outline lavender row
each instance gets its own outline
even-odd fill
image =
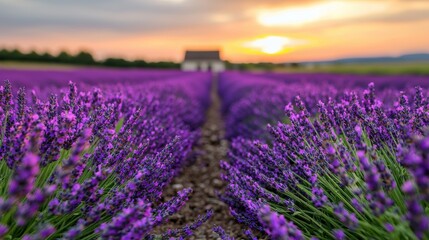
[[[429,238],[429,194],[429,131],[429,102],[426,89],[412,86],[413,78],[407,78],[407,90],[400,84],[377,90],[377,78],[363,90],[358,86],[346,89],[332,89],[329,81],[320,83],[316,81],[295,82],[284,83],[269,76],[229,73],[223,76],[221,84],[226,102],[224,112],[227,122],[234,122],[235,129],[229,126],[231,145],[227,160],[220,163],[225,172],[223,178],[228,184],[227,191],[222,197],[237,220],[267,234],[273,239],[423,239]],[[236,96],[228,90],[232,88],[238,90]]]
[[[423,94],[427,94],[429,90],[429,82],[427,78],[421,77],[388,76],[380,77],[356,75],[310,74],[277,74],[273,73],[257,74],[230,72],[220,74],[219,93],[223,101],[223,113],[226,118],[227,136],[229,138],[240,136],[250,138],[267,135],[266,128],[266,124],[275,124],[277,121],[288,120],[284,115],[283,107],[297,96],[301,97],[301,100],[311,114],[316,114],[318,110],[317,105],[319,101],[326,101],[330,100],[341,101],[345,93],[353,92],[360,98],[364,97],[362,92],[371,82],[375,81],[377,86],[377,95],[379,100],[383,102],[383,107],[392,108],[402,92],[408,95],[414,95],[414,86],[421,86]],[[408,99],[412,103],[414,99]]]
[[[139,85],[144,89],[147,83],[151,83],[155,82],[160,83],[166,80],[172,80],[180,78],[199,78],[197,77],[207,78],[206,74],[202,73],[186,73],[174,70],[132,70],[89,68],[78,68],[80,69],[58,70],[26,70],[4,69],[0,69],[0,80],[9,80],[13,82],[13,92],[15,92],[20,88],[28,88],[37,93],[39,98],[44,99],[49,97],[50,92],[67,91],[69,81],[73,81],[81,91],[90,91],[95,88],[106,90],[118,90],[115,88],[121,88]]]
[[[0,87],[0,117],[1,127],[0,168],[2,179],[0,186],[0,238],[47,239],[134,239],[166,237],[185,237],[210,216],[211,212],[178,230],[154,234],[154,229],[165,221],[185,204],[192,190],[188,188],[178,192],[177,196],[166,202],[161,202],[161,196],[164,189],[187,163],[192,155],[192,147],[199,136],[199,129],[204,119],[204,114],[209,102],[210,76],[205,74],[183,74],[175,77],[168,75],[140,81],[138,77],[122,84],[110,83],[89,74],[92,82],[87,82],[82,78],[75,79],[83,89],[89,89],[93,83],[101,88],[82,92],[77,90],[76,84],[68,83],[68,91],[62,90],[62,80],[71,77],[64,72],[51,79],[61,83],[58,88],[50,86],[39,88],[39,92],[28,92],[21,88],[15,94],[9,81]],[[31,90],[33,85],[42,86],[50,82],[34,82],[33,73],[23,72],[18,84]],[[37,94],[43,95],[47,100],[40,99]]]
[[[364,89],[371,83],[377,83],[377,91],[381,92],[385,90],[398,90],[403,91],[412,88],[417,85],[423,88],[427,89],[429,86],[428,78],[425,76],[408,76],[404,75],[392,76],[357,75],[320,73],[292,73],[288,74],[276,73],[260,73],[259,76],[276,80],[284,83],[307,84],[316,84],[319,86],[329,84],[335,86],[336,89],[341,91],[348,90]]]

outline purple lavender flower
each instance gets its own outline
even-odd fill
[[[73,182],[73,180],[79,177],[75,170],[79,168],[82,163],[81,160],[81,153],[86,150],[89,146],[88,145],[88,140],[91,134],[91,129],[87,129],[83,131],[81,136],[75,146],[71,155],[68,159],[64,160],[63,164],[61,168],[57,169],[57,180],[59,184],[61,184],[64,189],[68,189]]]
[[[346,236],[343,230],[339,229],[335,229],[333,232],[333,235],[336,240],[342,240],[346,239]]]
[[[248,229],[243,232],[243,233],[247,236],[248,240],[257,240],[257,238],[252,232],[250,229]]]
[[[396,188],[396,183],[389,169],[385,166],[384,162],[379,160],[380,161],[375,161],[374,164],[377,168],[377,169],[380,174],[381,179],[383,183],[383,187],[387,189],[387,190],[391,190],[395,188]]]
[[[123,210],[120,214],[113,218],[111,222],[102,224],[99,229],[102,239],[112,239],[119,238],[126,235],[128,239],[140,238],[144,237],[148,235],[153,226],[151,207],[143,202],[138,202],[137,204],[129,208]]]
[[[36,177],[39,172],[39,157],[32,153],[27,153],[22,160],[20,165],[16,167],[12,180],[9,185],[9,193],[11,198],[21,199],[25,197],[34,187]]]
[[[5,84],[2,94],[3,104],[5,112],[7,112],[10,110],[12,103],[12,89],[11,84],[9,80],[7,80],[6,79]]]
[[[359,212],[363,212],[364,210],[362,205],[359,201],[359,200],[355,198],[354,197],[351,201],[352,204],[355,209]]]
[[[401,162],[404,165],[409,168],[414,178],[420,193],[422,194],[425,200],[429,200],[429,159],[427,156],[429,152],[429,137],[425,137],[423,138],[419,138],[415,139],[411,147],[405,155]]]
[[[46,239],[54,233],[55,233],[56,229],[51,225],[44,225],[46,226],[42,226],[36,233],[30,235],[26,235],[21,239],[26,240],[44,240]]]
[[[211,218],[213,214],[213,210],[208,210],[205,215],[200,215],[191,223],[190,223],[183,227],[176,229],[170,229],[166,231],[166,232],[162,234],[162,238],[177,238],[184,239],[191,236],[196,229],[206,222]]]
[[[387,224],[384,224],[384,226],[386,230],[386,231],[390,233],[394,231],[395,229],[393,225],[389,223],[385,223]]]
[[[23,119],[26,113],[26,95],[25,88],[20,88],[18,91],[17,95],[18,95],[17,99],[18,103],[18,114],[17,112],[18,121],[24,120]]]
[[[355,214],[353,213],[351,213],[344,208],[344,204],[342,203],[337,204],[339,205],[334,206],[334,210],[333,208],[335,214],[343,224],[345,224],[348,228],[352,229],[356,229],[358,227],[359,223],[359,222]]]
[[[2,224],[0,224],[0,237],[4,237],[7,233],[9,229],[8,228],[8,227]]]
[[[214,226],[213,229],[214,232],[217,233],[222,240],[234,240],[234,238],[228,235],[225,231],[221,226]]]
[[[407,196],[406,204],[408,212],[407,211],[406,217],[410,224],[411,228],[415,234],[419,239],[423,239],[429,228],[429,218],[426,214],[420,202],[419,196],[418,196],[416,187],[412,181],[406,181],[402,186],[402,190]]]
[[[380,179],[380,175],[376,168],[369,161],[366,157],[364,152],[359,150],[357,154],[361,165],[362,170],[365,172],[365,181],[367,186],[370,191],[375,191],[379,189],[380,188],[379,183]]]
[[[155,209],[156,215],[158,218],[163,220],[175,213],[181,209],[192,192],[192,188],[186,188],[178,192],[178,195],[167,202],[160,205]],[[159,223],[158,219],[155,223],[155,224],[159,224]]]
[[[319,187],[313,187],[312,190],[312,201],[315,207],[319,208],[324,206],[328,200],[327,196],[324,193],[323,189]]]
[[[27,197],[27,201],[24,202],[19,205],[15,215],[16,219],[18,225],[22,226],[26,224],[28,220],[32,218],[37,212],[39,208],[43,203],[45,199],[47,194],[42,191],[43,190],[37,189],[34,192],[30,193]]]
[[[276,213],[271,211],[269,206],[264,206],[260,211],[259,217],[260,221],[264,226],[266,231],[270,236],[273,239],[279,240],[288,239],[302,240],[304,237],[301,231],[291,222],[286,221],[283,215],[279,215]]]

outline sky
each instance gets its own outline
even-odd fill
[[[90,51],[96,58],[119,57],[130,59],[140,58],[151,61],[167,60],[182,61],[185,49],[198,50],[221,49],[223,59],[235,62],[289,62],[323,60],[347,57],[388,55],[393,56],[406,53],[429,52],[429,0],[423,0],[178,0],[12,0],[0,0],[0,48],[19,48],[24,50],[49,51],[56,54],[63,49],[73,53],[82,50]]]

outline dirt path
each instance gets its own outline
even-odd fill
[[[168,223],[164,224],[162,229],[175,228],[186,225],[196,219],[197,216],[203,214],[209,209],[213,209],[214,213],[210,220],[198,229],[190,239],[217,239],[217,235],[212,232],[213,225],[218,225],[223,227],[227,233],[235,237],[242,236],[242,231],[247,228],[236,221],[229,213],[227,205],[220,201],[216,196],[216,192],[222,192],[225,186],[220,177],[220,172],[219,161],[226,158],[226,154],[228,146],[228,142],[223,138],[224,134],[223,120],[221,114],[221,106],[219,97],[217,93],[217,84],[216,79],[213,80],[211,94],[212,104],[208,110],[206,117],[206,122],[202,129],[202,136],[196,147],[195,151],[200,153],[195,162],[190,166],[186,167],[180,175],[176,177],[171,186],[165,193],[166,199],[176,194],[178,190],[188,187],[193,188],[193,193],[183,209],[177,214],[173,215]]]

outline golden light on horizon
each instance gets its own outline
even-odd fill
[[[325,2],[317,3],[306,6],[281,9],[263,10],[258,14],[257,20],[261,25],[270,27],[283,26],[287,26],[298,27],[303,25],[320,21],[338,20],[354,18],[381,12],[387,8],[387,6],[384,2],[368,1],[352,2],[354,1],[327,1]]]
[[[266,54],[276,54],[284,51],[286,49],[285,48],[293,46],[298,44],[299,43],[297,40],[293,40],[289,38],[280,36],[267,36],[262,38],[261,38],[251,41],[245,43],[244,46],[248,48],[256,49]]]
[[[429,29],[429,0],[296,0],[290,1],[268,0],[264,1],[234,0],[228,4],[224,1],[168,0],[150,0],[146,1],[126,0],[120,2],[110,1],[104,4],[93,3],[89,6],[81,1],[53,1],[49,3],[45,1],[12,1],[0,0],[0,16],[6,20],[1,22],[2,36],[0,40],[0,48],[19,49],[23,51],[46,51],[56,54],[64,49],[74,53],[84,49],[91,52],[98,59],[113,57],[132,59],[144,59],[148,61],[183,61],[183,50],[191,48],[217,48],[222,49],[224,59],[233,62],[290,62],[327,60],[339,58],[394,55],[429,52],[429,33],[423,29]]]

